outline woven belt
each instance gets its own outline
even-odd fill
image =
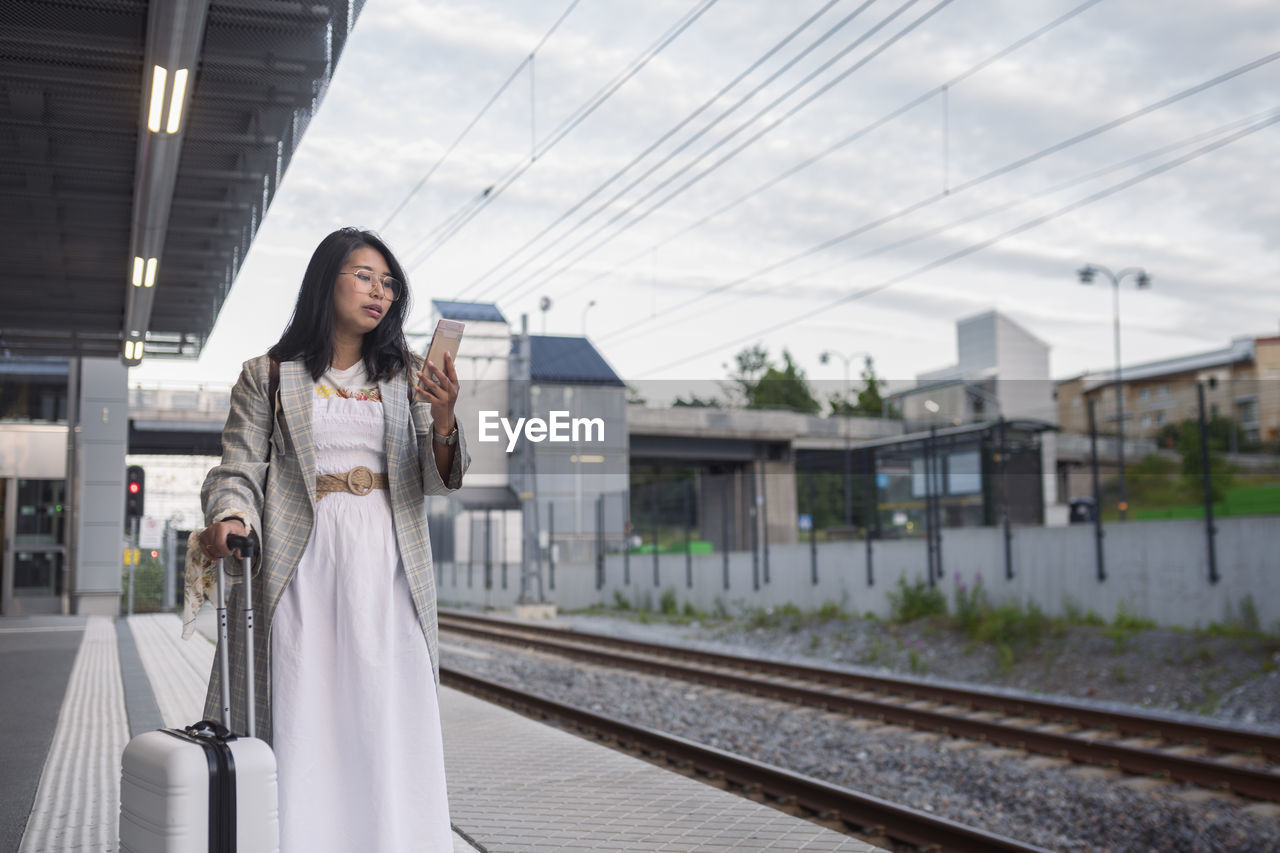
[[[366,466],[358,466],[345,473],[320,475],[316,479],[316,501],[334,492],[345,492],[361,496],[369,494],[373,489],[388,489],[387,475],[380,473],[374,473]]]

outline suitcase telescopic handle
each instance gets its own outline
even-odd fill
[[[252,564],[257,548],[256,542],[252,537],[229,534],[226,541],[229,548],[239,553],[242,559],[242,567],[245,664],[246,726],[245,736],[252,738],[256,736],[256,702],[255,697],[253,611],[252,586]],[[227,729],[231,731],[229,644],[227,617],[225,606],[225,564],[220,560],[217,580],[220,662],[222,677],[222,700],[223,722]]]

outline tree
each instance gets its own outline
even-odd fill
[[[821,405],[813,396],[808,386],[804,371],[794,363],[788,351],[783,351],[784,364],[781,370],[770,366],[762,377],[755,390],[753,408],[782,408],[808,414],[818,414],[821,410]]]
[[[736,370],[730,373],[728,385],[724,389],[732,401],[746,407],[753,406],[759,377],[772,366],[766,350],[762,345],[757,343],[738,352],[735,356]],[[727,364],[723,367],[728,368]]]
[[[1233,468],[1214,450],[1223,450],[1229,439],[1229,430],[1235,426],[1229,419],[1214,418],[1207,425],[1209,456],[1209,472],[1211,496],[1213,501],[1221,501],[1233,480]],[[1182,486],[1185,492],[1195,495],[1202,494],[1203,470],[1199,423],[1195,420],[1184,420],[1179,425],[1177,448],[1182,458]]]
[[[733,401],[745,408],[781,408],[816,415],[822,407],[813,396],[802,369],[795,364],[788,351],[783,351],[784,362],[781,368],[775,366],[762,344],[755,344],[735,354],[736,370],[729,376],[730,382],[724,386]]]
[[[831,414],[835,416],[858,416],[879,417],[885,414],[884,408],[885,404],[881,391],[884,386],[884,381],[876,377],[872,363],[869,358],[861,375],[865,387],[853,399],[840,392],[831,394],[828,401],[831,409]]]
[[[708,408],[721,408],[721,403],[717,398],[713,397],[704,399],[695,394],[691,394],[687,401],[682,397],[677,397],[672,404],[675,407]]]

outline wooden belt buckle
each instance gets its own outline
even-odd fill
[[[347,472],[347,490],[351,493],[360,496],[365,496],[373,490],[374,476],[370,469],[364,466],[359,466]]]

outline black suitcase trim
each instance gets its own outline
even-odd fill
[[[200,745],[204,751],[209,767],[209,853],[236,853],[236,794],[234,758],[227,743],[237,738],[220,724],[212,721],[202,721],[182,729],[161,729],[166,733],[183,740]]]

